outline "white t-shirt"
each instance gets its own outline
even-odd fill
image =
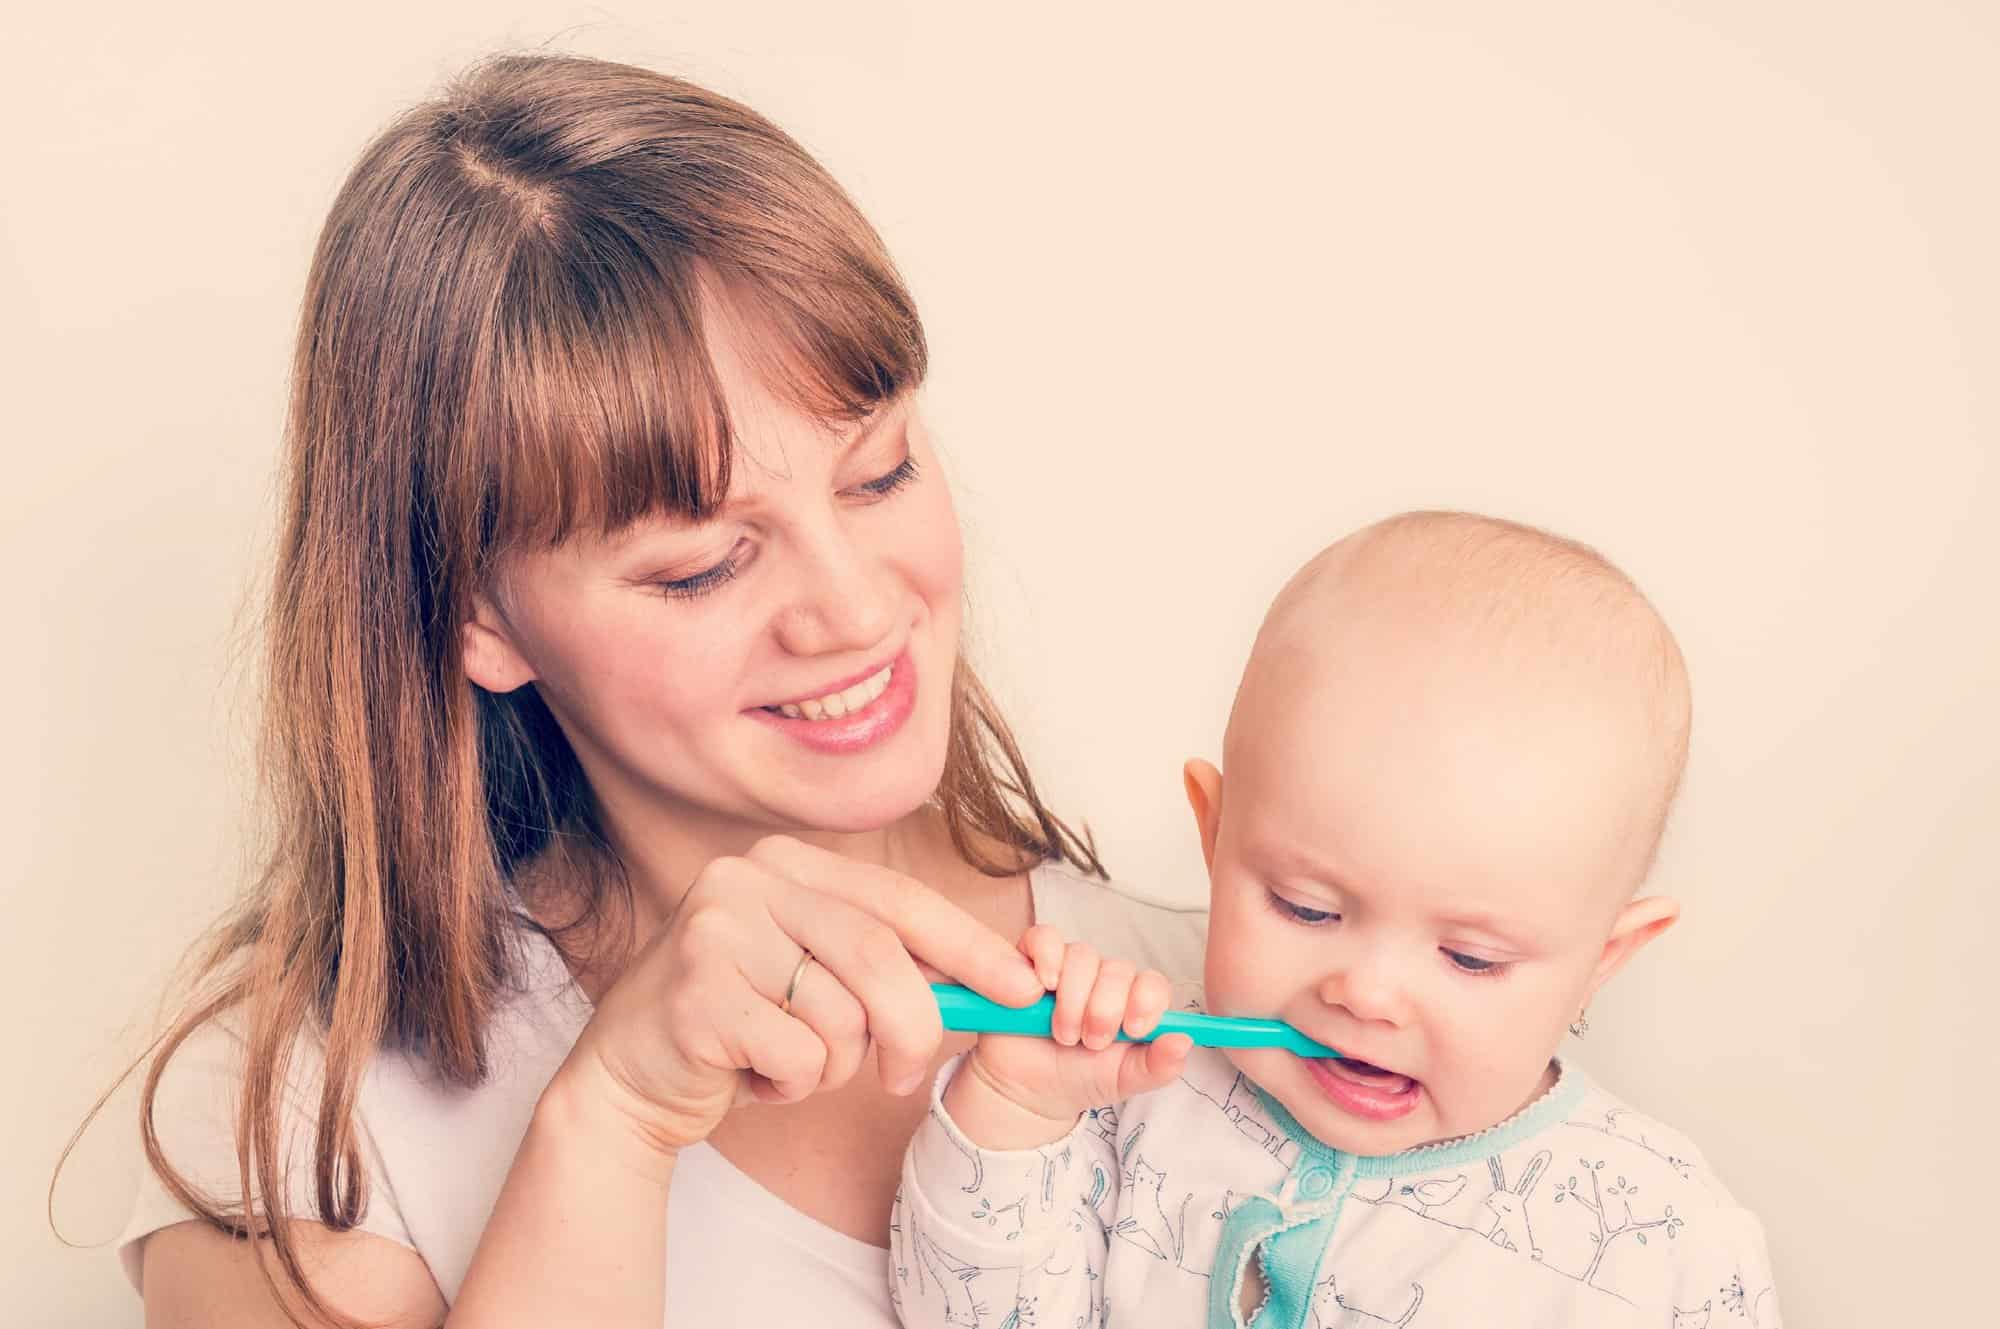
[[[355,1119],[371,1198],[358,1228],[411,1248],[425,1261],[448,1303],[455,1299],[540,1095],[580,1033],[592,1009],[545,938],[529,934],[523,947],[528,971],[520,994],[497,1012],[490,1030],[491,1074],[470,1091],[442,1085],[420,1062],[393,1050],[381,1053],[362,1075]],[[824,1329],[879,1329],[893,1324],[886,1251],[821,1224],[779,1200],[704,1143],[682,1152],[669,1196],[666,1317],[669,1324],[813,1324]],[[209,1195],[235,1198],[239,1191],[233,1129],[242,1076],[243,1039],[226,1021],[214,1021],[191,1037],[171,1062],[159,1086],[154,1120],[164,1155]],[[1159,969],[1179,984],[1200,981],[1206,913],[1151,904],[1052,863],[1029,874],[1035,918],[1106,953]],[[283,1121],[291,1213],[308,1218],[318,1212],[312,1181],[312,1132],[320,1080],[317,1048],[302,1045],[291,1069]],[[143,1243],[152,1232],[194,1217],[144,1168],[140,1193],[117,1248],[129,1279],[140,1287]]]

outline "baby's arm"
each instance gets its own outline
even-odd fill
[[[1782,1321],[1764,1233],[1760,1223],[1753,1213],[1731,1202],[1687,1218],[1687,1236],[1694,1239],[1678,1265],[1672,1306],[1675,1324],[1708,1324],[1719,1329],[1727,1323],[1742,1325],[1742,1329],[1781,1329]]]
[[[1082,1113],[1164,1083],[1178,1074],[1188,1050],[1186,1037],[1170,1036],[1152,1044],[1112,1042],[1121,1027],[1137,1036],[1155,1028],[1170,996],[1165,978],[1100,961],[1087,947],[1065,945],[1050,929],[1035,928],[1020,943],[1057,997],[1052,1040],[983,1035],[974,1051],[947,1065],[934,1089],[931,1111],[908,1147],[892,1223],[891,1297],[905,1326],[964,1325],[1000,1317],[1027,1300],[1042,1324],[1096,1323],[1110,1224],[1116,1215],[1119,1168],[1109,1137]]]

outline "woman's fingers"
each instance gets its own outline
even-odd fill
[[[809,1028],[824,1044],[826,1056],[818,1087],[836,1089],[850,1080],[864,1061],[869,1044],[869,1019],[863,1006],[847,986],[831,973],[816,955],[807,960],[808,951],[800,949],[793,967],[797,977],[784,980],[791,988],[789,1014]],[[771,997],[783,1010],[785,1000],[782,988]]]
[[[781,835],[761,840],[747,857],[798,883],[873,916],[893,930],[914,958],[992,999],[1014,1007],[1031,1003],[1044,992],[1026,958],[1007,940],[932,889],[913,878],[876,865],[861,863]]]
[[[843,1043],[831,1060],[850,1075],[872,1037],[884,1086],[897,1093],[919,1086],[942,1039],[943,1028],[935,997],[898,934],[874,916],[803,886],[787,882],[775,887],[765,903],[777,928],[811,952],[824,973],[815,973],[810,965],[800,983],[841,987],[858,1006],[858,1027],[823,1030]]]
[[[813,1092],[819,1085],[827,1064],[827,1047],[823,1038],[799,1019],[782,1012],[740,976],[735,983],[720,982],[703,994],[709,1013],[707,1023],[728,1064],[761,1077],[771,1085],[776,1099],[793,1102]]]

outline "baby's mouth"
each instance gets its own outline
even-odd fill
[[[1412,1077],[1377,1066],[1371,1063],[1350,1057],[1337,1059],[1331,1058],[1322,1059],[1319,1064],[1329,1073],[1353,1083],[1382,1093],[1394,1095],[1407,1092],[1417,1083]]]

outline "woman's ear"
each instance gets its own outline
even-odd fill
[[[1212,872],[1222,795],[1222,774],[1214,765],[1197,757],[1186,762],[1183,773],[1185,793],[1196,822],[1205,863]]]
[[[513,691],[535,679],[534,671],[515,644],[505,616],[487,595],[481,593],[474,596],[474,616],[463,626],[461,638],[463,672],[470,681],[489,693],[502,694]]]
[[[1649,896],[1630,901],[1620,911],[1605,942],[1588,989],[1585,1002],[1642,947],[1663,933],[1679,919],[1680,907],[1677,901],[1665,896]]]

